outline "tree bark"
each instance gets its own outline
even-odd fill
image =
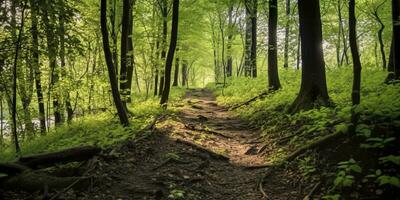
[[[287,69],[289,65],[289,38],[290,26],[291,8],[291,0],[286,0],[286,19],[285,32],[284,57],[284,68]]]
[[[187,76],[188,62],[187,60],[183,60],[182,65],[182,70],[181,74],[182,78],[182,86],[184,87],[186,86],[188,81]]]
[[[179,0],[173,0],[172,22],[170,45],[168,53],[166,60],[165,69],[165,76],[164,74],[165,80],[165,84],[160,102],[160,106],[161,105],[166,108],[167,106],[170,90],[171,74],[172,64],[175,52],[177,42],[178,32],[179,9]]]
[[[353,80],[352,97],[352,101],[353,105],[357,105],[360,103],[361,77],[361,68],[362,70],[360,58],[357,45],[357,36],[356,25],[357,23],[355,15],[355,0],[350,0],[349,3],[349,37],[350,45],[353,61],[353,73],[354,77]]]
[[[392,0],[392,10],[393,30],[393,58],[394,72],[394,76],[396,80],[400,80],[400,0]]]
[[[175,64],[174,77],[173,86],[177,87],[178,85],[179,73],[180,63],[180,59],[178,55],[177,55],[175,59]],[[176,49],[176,54],[178,54],[179,50],[179,48]]]
[[[121,44],[120,71],[120,93],[123,105],[125,110],[127,110],[126,106],[128,97],[127,96],[127,66],[131,63],[128,63],[128,41],[130,24],[131,8],[131,4],[130,0],[123,0],[123,4],[122,25],[121,40]]]
[[[46,6],[43,11],[44,15],[43,16],[43,20],[45,25],[46,33],[48,54],[49,64],[51,72],[51,78],[49,92],[52,91],[53,101],[53,106],[55,125],[58,126],[62,124],[62,111],[61,106],[59,102],[60,95],[58,91],[54,91],[54,89],[57,84],[59,80],[59,77],[57,63],[57,58],[56,58],[58,50],[58,41],[55,32],[55,22],[51,20],[55,17],[49,16],[49,11],[48,7],[52,4],[48,1],[46,1],[47,8]]]
[[[327,89],[325,70],[325,66],[323,54],[322,41],[322,28],[321,24],[319,0],[299,0],[298,7],[299,13],[301,44],[302,70],[302,78],[300,92],[288,111],[292,113],[305,109],[313,108],[315,104],[324,105],[328,105],[330,102]]]
[[[109,45],[109,36],[107,28],[107,18],[106,14],[107,8],[107,0],[101,0],[101,12],[100,16],[102,37],[103,41],[103,48],[107,65],[111,87],[113,99],[117,110],[120,121],[121,124],[125,126],[129,126],[129,120],[126,111],[122,102],[120,96],[118,89],[118,83],[117,79],[114,65],[112,60],[112,56]]]
[[[233,5],[230,5],[228,11],[228,27],[227,46],[227,58],[226,73],[226,77],[231,77],[232,75],[233,63],[232,52],[233,34],[234,25],[233,24]]]
[[[277,48],[277,27],[278,7],[277,0],[269,0],[269,12],[268,33],[268,72],[269,90],[273,90],[271,91],[277,90],[281,88],[281,86],[278,73],[278,69]]]
[[[385,52],[385,47],[383,41],[383,32],[385,28],[385,26],[381,19],[380,18],[378,12],[379,8],[386,2],[383,3],[377,7],[373,13],[374,16],[376,20],[380,25],[380,29],[378,31],[378,39],[380,48],[382,63],[382,68],[384,71],[387,67],[387,64]]]
[[[130,7],[129,18],[128,37],[128,45],[127,64],[128,64],[127,69],[127,78],[126,89],[127,103],[131,103],[132,99],[131,98],[132,88],[133,74],[135,70],[136,72],[134,56],[133,36],[133,14],[132,14],[134,3],[135,5],[135,0],[130,0]],[[140,89],[138,84],[138,90],[140,93]],[[136,78],[138,78],[137,76],[136,74]]]
[[[162,3],[160,4],[160,8],[162,15],[163,22],[162,29],[162,43],[161,60],[164,61],[166,60],[166,49],[167,43],[168,25],[168,4],[167,0],[162,0]],[[160,83],[159,90],[159,96],[162,96],[165,85],[165,69],[161,71]]]
[[[246,15],[245,18],[246,23],[245,28],[245,47],[244,45],[245,53],[245,60],[244,65],[245,75],[246,77],[250,77],[252,74],[251,56],[252,44],[252,22],[251,18],[252,12],[251,13],[252,8],[251,3],[252,5],[252,0],[245,0]]]
[[[385,83],[390,83],[394,80],[395,80],[394,62],[394,42],[393,38],[392,38],[390,50],[389,60],[387,70],[388,68],[388,75],[385,81]]]
[[[251,69],[252,77],[257,77],[257,12],[258,2],[257,0],[253,0],[252,8],[251,21],[251,33],[252,31],[251,38]]]

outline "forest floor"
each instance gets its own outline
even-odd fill
[[[217,105],[212,91],[205,89],[188,90],[184,100],[179,104],[174,105],[179,110],[176,114],[163,117],[157,124],[152,134],[144,139],[136,141],[130,141],[106,151],[105,156],[100,156],[95,170],[89,174],[94,178],[90,188],[79,192],[71,190],[61,195],[59,199],[156,199],[221,200],[256,200],[264,198],[258,187],[259,181],[265,171],[265,158],[265,154],[259,153],[261,148],[265,148],[265,143],[258,141],[261,131],[238,118],[226,108]],[[294,170],[284,168],[275,172],[266,179],[263,188],[269,199],[303,199],[310,189],[309,187],[302,187],[301,180]]]

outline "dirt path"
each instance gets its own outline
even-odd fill
[[[130,142],[118,148],[114,148],[106,153],[107,156],[100,159],[97,169],[92,175],[96,178],[90,191],[78,192],[69,191],[60,199],[115,199],[119,200],[138,199],[174,199],[197,200],[254,200],[263,199],[261,194],[257,187],[258,180],[262,175],[264,169],[248,169],[264,164],[264,157],[258,153],[263,144],[255,142],[260,132],[243,121],[235,117],[226,109],[216,104],[215,97],[211,91],[202,89],[188,91],[184,103],[180,105],[174,105],[180,109],[177,115],[168,117],[157,124],[157,131],[149,137],[138,142]],[[304,194],[294,179],[284,170],[268,179],[264,187],[270,199],[302,199]]]

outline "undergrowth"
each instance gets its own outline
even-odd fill
[[[345,141],[337,141],[332,145],[336,151],[322,151],[319,159],[326,159],[320,162],[319,170],[316,169],[318,162],[307,162],[318,158],[311,159],[309,155],[298,158],[300,169],[305,178],[317,174],[327,176],[324,199],[359,198],[360,194],[376,196],[377,198],[386,197],[396,194],[400,191],[400,175],[397,169],[400,168],[399,134],[400,126],[400,84],[388,85],[383,83],[388,72],[367,68],[363,70],[362,80],[361,103],[355,110],[360,117],[356,130],[357,136],[349,135]],[[334,103],[334,107],[320,107],[290,115],[286,112],[299,91],[301,71],[283,70],[279,73],[283,89],[276,92],[268,93],[266,97],[234,110],[238,115],[257,126],[263,129],[262,135],[266,141],[270,141],[274,151],[267,156],[273,162],[283,158],[298,148],[311,143],[324,136],[338,132],[338,131],[348,133],[350,122],[352,77],[351,66],[341,69],[327,70],[327,77],[328,87],[330,98]],[[232,107],[248,100],[266,91],[268,83],[264,75],[255,79],[242,77],[230,80],[226,88],[216,88],[210,85],[215,91],[218,103],[228,107]],[[314,163],[305,165],[304,163]]]
[[[131,114],[129,127],[124,127],[120,125],[113,106],[111,104],[107,111],[102,113],[83,116],[75,118],[73,122],[56,128],[52,128],[46,135],[41,136],[37,132],[37,136],[31,139],[21,141],[21,155],[33,154],[59,150],[72,147],[87,145],[92,145],[102,147],[107,147],[128,139],[133,140],[138,136],[139,131],[145,127],[158,116],[166,112],[174,112],[173,107],[166,111],[159,106],[159,98],[155,97],[146,98],[145,94],[134,94],[131,103],[128,108]],[[10,140],[0,148],[0,162],[5,162],[15,159],[16,155],[12,144]],[[175,88],[171,90],[170,102],[172,103],[181,99],[184,95],[184,89],[179,88]]]

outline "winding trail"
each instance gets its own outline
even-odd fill
[[[157,123],[155,132],[145,139],[134,142],[129,142],[117,148],[113,148],[100,159],[99,165],[92,176],[96,177],[91,190],[80,193],[73,193],[66,195],[65,199],[99,199],[134,200],[151,199],[220,200],[258,200],[264,198],[258,189],[257,184],[264,170],[256,167],[265,164],[264,157],[259,152],[263,144],[257,141],[260,131],[244,121],[237,118],[225,108],[217,105],[212,91],[204,89],[196,89],[187,91],[186,97],[181,105],[173,105],[180,111],[175,116],[169,116]],[[272,176],[264,185],[264,189],[270,199],[302,199],[304,192],[298,187],[296,181],[284,170]]]

